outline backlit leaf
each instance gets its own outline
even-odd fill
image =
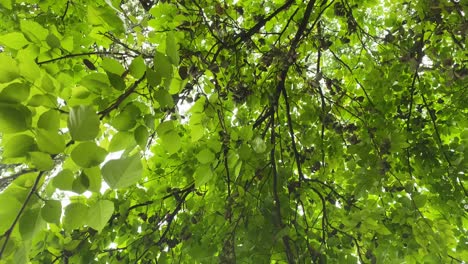
[[[137,183],[140,178],[141,178],[143,167],[141,163],[139,155],[135,155],[130,157],[113,160],[108,161],[102,168],[102,174],[104,179],[109,186],[114,189],[126,188]]]
[[[85,204],[79,203],[70,203],[65,209],[63,221],[63,225],[65,229],[70,231],[74,229],[79,228],[85,224],[87,220],[88,212],[89,208]]]
[[[60,224],[60,219],[62,211],[62,206],[60,201],[54,200],[47,200],[44,205],[41,209],[41,215],[44,220],[50,223]]]
[[[112,215],[114,211],[114,205],[111,201],[107,200],[100,200],[90,207],[88,211],[87,224],[88,225],[99,232],[107,225],[107,223]]]
[[[93,142],[82,142],[73,149],[71,153],[71,157],[76,164],[84,168],[89,168],[98,165],[103,162],[107,154],[106,150],[98,146]]]
[[[32,119],[32,115],[29,109],[23,105],[15,104],[0,103],[0,133],[14,133],[24,131],[31,127]]]
[[[88,106],[81,105],[71,108],[67,124],[71,135],[74,140],[81,141],[92,140],[96,137],[99,132],[99,127],[100,123],[99,118],[95,111],[92,107]]]

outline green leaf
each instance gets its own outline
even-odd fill
[[[87,225],[99,232],[107,225],[107,223],[112,215],[114,211],[114,203],[108,200],[100,200],[88,209]]]
[[[119,75],[110,72],[106,72],[110,83],[115,89],[120,91],[125,90],[126,86],[124,79]]]
[[[124,33],[125,29],[124,25],[121,19],[117,15],[114,10],[107,6],[94,6],[90,4],[88,7],[88,20],[87,20],[90,25],[103,26],[108,28],[118,33]]]
[[[23,105],[15,104],[0,103],[0,133],[14,133],[24,131],[31,127],[32,119],[32,115],[29,109]]]
[[[47,44],[52,48],[60,48],[61,46],[60,40],[53,34],[51,33],[47,35],[46,40]]]
[[[81,141],[92,140],[98,135],[99,131],[100,122],[98,116],[92,107],[88,106],[80,105],[81,106],[76,106],[71,109],[69,115],[68,122],[67,124],[71,135],[74,140]]]
[[[37,125],[39,129],[40,128],[47,130],[53,131],[57,131],[60,127],[60,114],[58,111],[54,110],[49,110],[40,115]]]
[[[79,203],[70,203],[65,209],[65,211],[63,221],[63,225],[64,229],[69,231],[82,227],[87,221],[88,212],[89,208],[85,204]]]
[[[154,61],[154,68],[156,75],[158,79],[165,80],[165,84],[166,84],[171,81],[173,72],[173,67],[169,59],[169,57],[164,54],[160,52],[156,52],[155,54]]]
[[[108,149],[111,152],[119,151],[120,150],[129,149],[135,146],[135,141],[133,135],[133,133],[127,132],[119,132],[114,135],[113,136]]]
[[[257,153],[262,153],[266,151],[266,145],[263,139],[262,138],[257,136],[257,137],[254,138],[251,143],[252,145],[253,150]]]
[[[90,91],[96,94],[102,94],[102,93],[106,94],[107,89],[111,90],[108,88],[110,84],[109,79],[107,75],[103,73],[92,73],[86,75],[81,79],[79,83],[85,87]]]
[[[84,168],[89,168],[95,166],[97,166],[102,163],[107,155],[107,151],[101,147],[97,146],[95,142],[82,142],[73,149],[71,153],[71,157],[74,162],[78,165]]]
[[[17,50],[21,49],[25,46],[29,44],[29,41],[25,38],[23,34],[19,32],[13,32],[0,36],[0,44],[4,45],[6,47]]]
[[[20,61],[19,66],[19,70],[21,75],[31,82],[35,82],[41,75],[41,70],[34,60],[30,59]]]
[[[208,165],[202,165],[198,167],[197,168],[193,175],[194,181],[195,179],[195,184],[196,188],[200,188],[203,185],[209,182],[213,177],[213,172],[210,166]]]
[[[26,135],[17,135],[7,140],[4,146],[3,153],[3,158],[25,157],[28,153],[29,152],[34,150],[35,148],[35,143],[34,139],[30,136]]]
[[[122,158],[108,161],[101,169],[103,177],[106,182],[112,189],[116,189],[125,188],[130,186],[136,184],[141,177],[143,168],[139,155],[135,155],[127,158]]]
[[[145,62],[141,56],[137,56],[139,57],[134,58],[131,63],[129,67],[130,74],[134,77],[138,79],[142,77],[145,74],[146,68]]]
[[[96,166],[97,167],[87,168],[85,169],[80,173],[85,175],[88,181],[88,190],[94,192],[99,192],[101,189],[101,183],[102,181],[101,172],[100,168]]]
[[[64,190],[72,190],[72,186],[74,179],[75,179],[72,171],[68,169],[65,169],[60,172],[54,177],[52,182],[53,186],[59,189]]]
[[[40,150],[51,154],[57,154],[62,152],[65,148],[65,141],[64,137],[58,134],[58,132],[54,132],[53,130],[37,129],[36,134],[37,144]]]
[[[77,178],[75,178],[72,184],[72,191],[76,193],[81,194],[88,190],[89,186],[89,180],[86,174],[81,173]]]
[[[198,153],[196,157],[199,162],[203,164],[207,164],[212,162],[213,160],[214,162],[215,157],[214,153],[209,149],[203,149]]]
[[[14,0],[0,0],[0,5],[1,5],[7,9],[10,10],[12,10],[12,3],[13,5],[12,1]]]
[[[20,27],[22,31],[28,39],[29,39],[37,44],[41,44],[42,43],[40,42],[45,40],[48,34],[48,30],[46,29],[41,25],[35,21],[31,19],[29,20],[21,20],[20,23]]]
[[[50,170],[54,168],[54,162],[50,156],[51,155],[41,152],[29,152],[29,157],[31,162],[33,166],[39,170],[44,171]]]
[[[41,217],[40,214],[40,209],[38,208],[31,208],[33,209],[26,210],[21,217],[20,221],[19,222],[19,228],[21,235],[24,240],[31,240],[34,236],[34,235],[45,228],[45,223]]]
[[[51,93],[55,92],[56,86],[56,85],[52,79],[49,74],[44,74],[42,80],[41,84],[41,88],[45,91]]]
[[[119,131],[126,131],[132,129],[136,124],[136,119],[139,115],[140,114],[137,108],[136,108],[132,105],[128,105],[127,107],[116,116],[112,119],[111,123],[113,127]]]
[[[153,70],[148,67],[147,67],[146,71],[146,75],[147,81],[150,86],[157,87],[161,82],[161,76],[159,75]]]
[[[178,66],[179,62],[178,45],[175,38],[174,33],[171,31],[166,34],[166,54],[167,54],[169,58],[171,63],[175,66]]]
[[[141,148],[145,148],[148,140],[149,136],[148,128],[142,125],[141,125],[137,127],[134,132],[134,138],[137,143]]]
[[[11,103],[18,103],[26,101],[28,99],[30,91],[30,87],[28,84],[24,83],[12,83],[3,89],[0,94],[0,102]]]
[[[125,70],[125,68],[116,60],[111,58],[105,57],[103,60],[101,65],[104,70],[108,72],[112,73],[116,75],[121,76]]]
[[[4,53],[0,53],[0,83],[4,83],[9,82],[13,80],[19,76],[19,70],[16,61]]]
[[[20,210],[22,203],[19,202],[15,197],[4,192],[0,194],[0,204],[2,205],[2,209],[0,211],[0,219],[2,219],[2,221],[0,221],[0,233],[3,234],[10,226],[13,222],[17,215],[19,210]]]
[[[41,210],[41,215],[44,220],[50,223],[53,223],[59,225],[60,223],[60,219],[62,211],[62,206],[60,201],[54,200],[47,200]]]
[[[206,128],[201,125],[200,124],[198,125],[192,125],[191,127],[190,134],[192,143],[193,142],[195,142],[202,138],[204,134],[205,129]]]
[[[182,145],[181,143],[181,139],[177,132],[174,130],[167,133],[160,135],[160,137],[162,140],[163,146],[166,151],[170,154],[173,154],[177,152],[181,149]]]
[[[161,87],[154,92],[154,97],[160,105],[161,108],[172,108],[174,105],[174,101],[172,97],[167,90],[162,87]]]
[[[421,208],[426,204],[427,200],[427,195],[419,194],[415,194],[417,195],[414,195],[413,199],[416,206],[416,207]]]

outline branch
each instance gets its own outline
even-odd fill
[[[72,54],[68,54],[60,57],[47,60],[39,62],[35,62],[39,65],[45,64],[60,60],[65,59],[76,57],[94,55],[116,55],[127,56],[130,54],[124,53],[115,52],[101,51],[96,51],[92,52],[89,52]]]
[[[275,150],[276,142],[274,114],[275,111],[274,108],[276,106],[272,106],[270,111],[273,113],[271,116],[271,129],[270,133],[271,133],[270,141],[272,145],[272,149],[270,152],[270,157],[273,174],[273,194],[274,198],[275,218],[277,226],[281,229],[284,227],[282,220],[280,199],[278,193],[278,177],[279,177],[276,166]],[[295,263],[294,256],[293,252],[291,250],[290,239],[288,235],[284,235],[282,238],[286,253],[287,258],[289,263]]]
[[[10,226],[1,237],[5,237],[3,244],[0,250],[0,259],[2,259],[3,254],[5,251],[10,238],[13,231],[15,227],[23,213],[29,201],[33,195],[36,191],[39,185],[39,183],[42,177],[45,172],[44,171],[40,171],[31,189],[21,207],[13,222]]]
[[[146,75],[146,72],[141,78],[134,82],[132,86],[124,93],[117,98],[115,102],[105,109],[97,113],[101,116],[100,118],[101,120],[106,116],[113,110],[119,107],[120,104],[135,91],[138,86],[144,79]]]
[[[264,25],[278,14],[284,10],[288,8],[296,1],[292,0],[288,0],[288,1],[276,10],[271,14],[265,18],[263,18],[255,25],[246,32],[243,32],[236,36],[237,41],[235,42],[234,46],[236,46],[242,42],[247,40],[251,37],[264,26]]]

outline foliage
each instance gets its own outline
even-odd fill
[[[281,263],[457,263],[468,259],[466,161],[468,133],[466,98],[468,74],[466,48],[468,29],[466,2],[451,0],[411,1],[342,0],[228,1],[184,0],[168,1],[0,0],[0,133],[1,137],[0,256],[2,263]]]

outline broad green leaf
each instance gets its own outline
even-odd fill
[[[174,121],[170,120],[169,121],[165,121],[158,125],[156,131],[158,135],[158,136],[162,136],[167,133],[170,133],[174,128]]]
[[[210,181],[213,177],[213,172],[210,166],[208,165],[200,165],[202,166],[198,166],[193,175],[194,181],[195,179],[195,184],[196,188],[199,188]]]
[[[169,59],[169,57],[164,54],[160,52],[156,52],[155,54],[154,61],[154,69],[158,79],[165,80],[165,84],[166,83],[172,79],[173,70],[172,65]]]
[[[117,60],[106,57],[107,58],[104,58],[101,65],[105,71],[121,76],[125,70],[125,69]]]
[[[41,217],[40,214],[40,209],[38,208],[32,208],[30,209],[25,211],[22,216],[19,222],[19,228],[21,235],[24,240],[31,240],[34,236],[34,235],[45,228],[45,223]]]
[[[413,199],[416,206],[416,207],[421,208],[426,204],[427,200],[427,196],[422,194],[418,194],[414,196]]]
[[[101,169],[103,177],[106,182],[112,189],[116,189],[125,188],[130,186],[136,184],[141,177],[143,168],[139,154],[130,157],[113,160],[108,161]]]
[[[0,103],[0,133],[14,133],[24,131],[30,128],[32,121],[32,115],[30,110],[26,107],[22,105],[15,104]]]
[[[14,0],[0,0],[0,5],[1,5],[7,9],[10,10],[12,9],[12,3],[13,5],[12,1]]]
[[[59,135],[57,131],[41,129],[37,129],[36,132],[36,136],[37,144],[40,150],[51,154],[57,154],[62,152],[65,148],[65,140],[63,136]]]
[[[19,70],[17,64],[17,62],[9,56],[4,53],[0,53],[0,83],[4,83],[9,82],[13,80],[19,76]]]
[[[37,44],[41,44],[42,43],[40,42],[45,40],[48,34],[48,30],[46,29],[41,25],[33,20],[21,20],[20,22],[20,26],[22,31],[25,35],[28,38],[33,42]]]
[[[254,138],[251,143],[253,150],[257,153],[262,153],[266,151],[266,146],[265,142],[262,138],[257,136],[257,137]]]
[[[27,104],[32,107],[43,106],[47,108],[56,108],[57,106],[57,99],[54,95],[50,94],[34,94],[29,100]]]
[[[20,209],[22,204],[13,196],[4,192],[5,193],[0,193],[0,204],[2,205],[2,209],[0,211],[0,219],[2,219],[2,221],[0,221],[0,233],[3,234],[10,226],[12,224]]]
[[[174,130],[161,135],[160,137],[162,140],[163,146],[166,151],[170,154],[172,154],[176,153],[180,150],[182,146],[181,142],[181,138],[175,130]]]
[[[57,131],[60,127],[60,114],[58,111],[54,110],[49,110],[40,115],[37,125],[39,129],[40,128],[51,131]]]
[[[133,116],[128,112],[124,112],[126,111],[120,113],[115,117],[113,118],[111,123],[113,127],[119,131],[125,131],[129,130],[135,126],[136,122]]]
[[[146,71],[146,75],[147,81],[150,86],[157,87],[161,82],[161,76],[158,74],[152,69],[148,67],[147,67]]]
[[[61,46],[60,40],[53,34],[51,33],[47,35],[46,40],[47,44],[52,48],[60,48]]]
[[[47,92],[52,93],[55,91],[56,87],[56,85],[52,79],[49,74],[44,74],[42,79],[41,86],[42,89]]]
[[[95,142],[82,142],[73,149],[71,153],[71,157],[74,162],[78,165],[84,168],[88,168],[92,167],[97,166],[103,162],[107,154],[106,150],[98,146],[97,146]]]
[[[19,70],[21,75],[31,82],[35,82],[41,75],[41,70],[34,60],[30,59],[20,61],[19,66]]]
[[[174,101],[172,97],[167,90],[162,87],[161,87],[154,92],[154,97],[160,105],[161,108],[172,108],[174,105]]]
[[[18,50],[29,44],[29,41],[25,38],[23,34],[19,32],[13,32],[0,36],[0,44],[1,44],[9,48]]]
[[[114,211],[114,203],[108,200],[100,200],[90,207],[88,211],[88,215],[86,224],[97,231],[100,232],[107,224]]]
[[[124,25],[122,21],[113,9],[107,6],[94,6],[90,4],[88,7],[88,22],[90,25],[103,26],[109,29],[113,29],[112,31],[119,33],[123,33],[125,29]]]
[[[101,172],[100,168],[96,166],[97,167],[87,168],[85,169],[80,173],[85,175],[89,183],[87,188],[88,188],[89,191],[95,192],[99,192],[101,189],[101,185],[102,181]]]
[[[62,190],[72,190],[72,186],[74,179],[75,179],[72,171],[68,169],[65,169],[60,172],[54,177],[52,182],[53,186]]]
[[[197,141],[203,137],[205,128],[200,124],[196,125],[192,125],[191,128],[190,133],[192,143]]]
[[[30,91],[30,87],[28,84],[24,83],[12,83],[3,89],[0,93],[0,102],[11,103],[18,103],[26,101],[28,99]]]
[[[16,135],[16,136],[9,138],[5,143],[2,156],[5,158],[23,157],[26,156],[29,152],[34,150],[36,146],[35,147],[35,142],[33,138],[31,136],[25,135]]]
[[[168,32],[166,35],[166,53],[169,58],[171,63],[175,66],[178,66],[179,62],[178,45],[173,32]]]
[[[126,87],[126,86],[125,82],[121,76],[110,72],[106,72],[110,83],[115,89],[121,91],[125,89]]]
[[[86,174],[82,173],[80,173],[78,177],[74,179],[73,183],[72,184],[72,191],[76,193],[81,194],[88,190],[89,186],[89,180]]]
[[[133,133],[127,132],[119,132],[114,135],[113,136],[108,148],[109,152],[113,152],[121,150],[133,148],[135,145],[135,141],[133,135]]]
[[[41,213],[42,219],[43,219],[49,223],[53,223],[59,225],[60,223],[60,219],[62,211],[62,206],[60,201],[56,200],[47,200],[44,205],[41,209]]]
[[[142,77],[145,74],[146,68],[145,62],[141,56],[137,56],[139,57],[134,58],[131,63],[129,68],[130,74],[134,77],[138,79]]]
[[[198,153],[196,157],[199,162],[203,164],[207,164],[212,162],[213,160],[214,162],[215,157],[214,153],[209,149],[203,149]]]
[[[96,94],[106,94],[110,84],[109,80],[106,74],[102,73],[92,73],[86,75],[80,80],[80,84],[87,88],[90,91]]]
[[[82,227],[88,220],[88,213],[89,207],[82,203],[70,203],[65,209],[65,211],[63,221],[63,225],[64,229],[69,231]]]
[[[75,107],[71,108],[69,115],[68,122],[68,127],[71,135],[74,140],[81,141],[92,140],[98,135],[100,122],[98,116],[93,108],[89,106],[80,105]]]
[[[50,170],[54,168],[54,162],[48,153],[40,152],[32,151],[34,152],[29,152],[29,157],[31,162],[33,166],[39,170],[44,171]]]
[[[134,132],[134,138],[136,142],[141,148],[145,148],[148,140],[149,136],[148,128],[142,125],[141,125],[137,127]]]
[[[118,130],[119,131],[126,131],[132,129],[136,124],[136,119],[139,115],[140,114],[138,109],[132,105],[128,105],[127,107],[113,118],[111,122],[112,126]]]

